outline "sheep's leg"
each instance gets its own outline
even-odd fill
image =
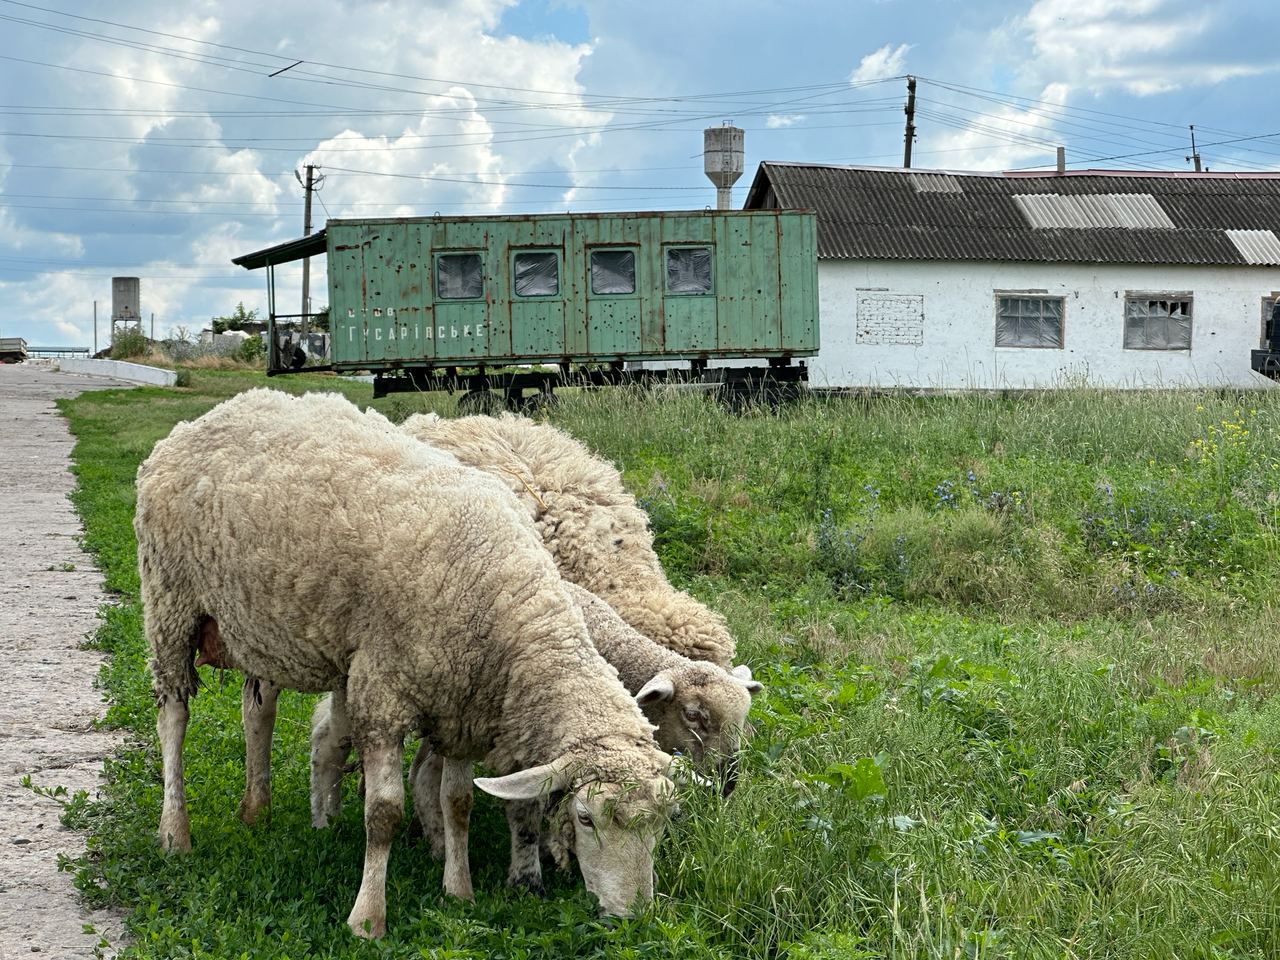
[[[444,887],[448,894],[464,900],[473,900],[474,896],[470,877],[468,839],[473,787],[472,779],[473,771],[471,762],[445,757],[442,764],[439,800],[443,815],[444,844],[445,850]]]
[[[162,849],[171,852],[187,852],[191,850],[190,828],[186,802],[182,751],[189,714],[188,704],[185,699],[170,695],[164,698],[159,710],[157,725],[163,764],[164,791],[162,813],[158,832]]]
[[[345,763],[351,747],[350,723],[347,708],[345,691],[339,690],[332,693],[327,702],[327,715],[318,710],[313,720],[311,743],[311,810],[313,827],[324,828],[340,813],[342,781]]]
[[[543,888],[540,858],[540,829],[545,804],[540,800],[527,801],[506,801],[506,812],[511,838],[511,858],[506,885],[513,887],[522,887],[539,894]]]
[[[354,905],[347,922],[355,936],[371,939],[380,938],[386,931],[386,902],[385,879],[391,844],[404,812],[402,739],[361,744],[359,753],[363,765],[366,787],[364,818],[366,834],[366,849],[362,882]]]
[[[429,742],[424,738],[412,764],[410,774],[415,815],[429,844],[432,858],[445,859],[445,830],[442,815],[442,792],[441,787],[443,758],[432,750]]]
[[[240,821],[252,825],[264,813],[269,814],[271,801],[271,749],[279,692],[279,688],[267,681],[246,677],[242,690],[242,719],[244,730],[246,755],[245,768],[246,784],[238,814]]]

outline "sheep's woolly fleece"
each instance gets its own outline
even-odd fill
[[[401,737],[410,729],[424,729],[444,753],[458,758],[482,758],[500,774],[561,758],[594,778],[610,782],[644,781],[663,769],[667,758],[653,745],[652,728],[587,637],[583,620],[534,530],[505,486],[410,438],[376,413],[362,413],[336,394],[295,397],[259,388],[228,400],[194,422],[179,424],[139,469],[136,528],[146,625],[157,697],[186,699],[197,691],[192,658],[203,618],[216,620],[224,665],[299,691],[324,691],[346,686],[354,739]]]
[[[722,618],[698,601],[671,586],[654,551],[648,519],[627,490],[616,467],[592,453],[576,439],[553,427],[510,414],[443,419],[431,413],[412,416],[401,427],[408,435],[451,452],[465,464],[486,471],[504,483],[521,500],[563,576],[605,600],[634,628],[658,643],[693,660],[706,660],[728,669],[732,664],[736,646]]]

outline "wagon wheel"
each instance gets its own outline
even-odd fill
[[[545,412],[549,412],[559,405],[561,398],[548,388],[547,390],[539,390],[524,399],[521,405],[523,412],[529,416],[535,416]]]
[[[501,395],[489,390],[470,390],[459,397],[457,404],[459,412],[467,414],[475,414],[494,415],[502,411],[505,405]]]

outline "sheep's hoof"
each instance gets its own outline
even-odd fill
[[[270,800],[264,801],[252,799],[247,796],[242,799],[238,811],[238,817],[244,824],[251,826],[263,819],[269,818],[270,812]]]
[[[380,939],[385,933],[385,916],[358,916],[354,910],[347,922],[354,936],[364,939],[371,940]]]
[[[546,898],[546,890],[540,873],[527,872],[516,876],[509,876],[507,880],[507,886],[513,889],[525,891],[534,896],[541,898]]]
[[[183,854],[190,853],[192,849],[189,826],[169,828],[162,824],[159,833],[159,841],[162,848],[166,853],[175,854]]]

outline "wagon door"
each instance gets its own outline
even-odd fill
[[[697,353],[715,350],[717,337],[716,247],[714,233],[708,218],[672,218],[664,223],[659,278],[663,307],[666,351],[676,353]]]
[[[517,358],[558,358],[565,353],[565,324],[566,316],[565,295],[564,244],[555,246],[513,247],[509,250],[508,264],[510,272],[510,330],[513,356]]]
[[[638,273],[641,263],[638,246],[599,246],[587,248],[588,343],[591,354],[597,357],[610,357],[641,352],[641,303]]]
[[[363,285],[362,238],[360,228],[334,224],[329,227],[330,235],[327,263],[333,341],[332,354],[334,362],[339,365],[367,361],[362,290]]]

